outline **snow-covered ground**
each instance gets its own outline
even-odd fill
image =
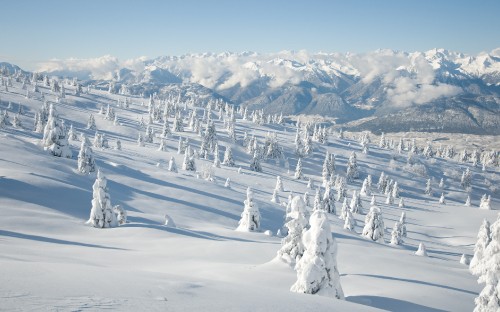
[[[167,140],[167,152],[158,151],[159,138],[143,147],[136,145],[140,117],[147,119],[147,108],[139,104],[147,99],[133,98],[129,110],[116,107],[117,100],[126,97],[96,90],[78,97],[72,95],[72,87],[66,85],[67,97],[55,106],[65,122],[92,139],[95,131],[85,129],[89,114],[95,114],[98,132],[106,134],[112,148],[119,138],[123,150],[93,148],[97,165],[107,177],[112,205],[119,204],[128,211],[128,222],[116,229],[97,229],[84,224],[89,218],[95,173],[87,176],[77,173],[77,157],[81,141],[70,141],[73,159],[54,157],[45,152],[40,142],[42,135],[32,131],[34,114],[41,107],[40,92],[27,99],[19,83],[14,82],[14,86],[0,92],[0,109],[4,110],[12,102],[9,114],[12,121],[19,102],[24,106],[25,115],[20,116],[25,129],[8,126],[0,132],[0,310],[16,311],[37,310],[66,310],[70,311],[110,309],[138,311],[370,311],[378,309],[393,311],[471,311],[481,286],[459,261],[462,254],[472,255],[478,229],[483,219],[496,220],[498,211],[478,209],[479,199],[485,193],[492,194],[492,209],[499,209],[498,193],[492,193],[499,181],[498,168],[487,167],[486,171],[453,161],[420,158],[433,182],[434,196],[423,195],[427,178],[405,170],[406,155],[391,160],[392,151],[371,146],[367,156],[356,141],[330,136],[327,144],[314,143],[314,153],[303,160],[303,173],[320,185],[323,159],[326,150],[336,155],[336,172],[344,176],[348,157],[353,150],[357,152],[360,179],[348,184],[348,196],[360,188],[364,178],[371,173],[374,185],[382,172],[398,182],[406,208],[385,204],[385,195],[374,192],[385,221],[385,243],[374,242],[361,237],[365,215],[356,214],[357,225],[354,232],[343,230],[343,222],[335,214],[329,217],[338,246],[338,267],[346,301],[289,292],[296,279],[296,272],[286,264],[274,259],[282,238],[263,234],[265,229],[275,233],[283,225],[285,208],[270,201],[278,174],[282,176],[285,191],[279,193],[280,202],[286,202],[290,191],[301,195],[308,190],[312,202],[314,191],[306,188],[307,180],[294,180],[293,173],[297,159],[294,155],[295,126],[256,125],[237,116],[236,131],[238,143],[232,145],[217,112],[213,113],[221,147],[232,146],[237,166],[215,168],[216,183],[197,178],[196,173],[181,170],[183,156],[177,153],[178,132]],[[244,130],[254,135],[263,143],[267,131],[275,131],[290,163],[290,171],[272,161],[263,162],[263,173],[249,171],[250,156],[241,145]],[[249,185],[252,189],[262,217],[262,232],[235,232]],[[390,230],[402,211],[406,212],[408,236],[401,247],[390,245]],[[472,207],[465,207],[466,192],[460,187],[460,175],[466,166],[473,171]],[[120,126],[98,114],[100,105],[114,107]],[[199,148],[200,138],[186,127],[181,137],[188,138],[193,147]],[[426,244],[428,257],[414,256],[420,242]],[[174,156],[180,173],[168,172],[168,160]],[[198,171],[212,164],[211,159],[196,161]],[[176,228],[163,226],[166,213],[175,221]],[[48,88],[40,87],[49,101],[56,101]],[[363,198],[363,210],[368,211],[371,198]],[[442,191],[446,196],[446,205],[437,204]],[[231,179],[231,188],[223,187],[227,177]],[[441,178],[445,179],[444,190],[437,186]],[[154,124],[156,132],[161,130],[162,124]],[[336,202],[338,215],[342,204]]]

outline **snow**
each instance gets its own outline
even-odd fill
[[[378,309],[394,311],[471,311],[482,287],[460,261],[462,254],[472,257],[479,228],[483,220],[495,221],[499,206],[498,193],[491,192],[490,186],[499,183],[499,169],[487,167],[487,173],[473,167],[471,207],[463,206],[468,194],[460,185],[461,171],[466,165],[440,159],[423,160],[435,188],[441,177],[446,176],[446,205],[438,205],[438,195],[428,196],[424,194],[427,178],[401,169],[406,163],[406,156],[398,157],[390,167],[391,151],[371,145],[369,154],[361,154],[361,147],[354,141],[331,136],[327,145],[313,143],[313,153],[302,160],[303,174],[321,186],[322,166],[326,150],[336,155],[336,172],[345,174],[347,161],[352,152],[356,152],[359,179],[346,184],[348,199],[370,173],[375,179],[383,172],[397,182],[406,206],[385,205],[385,195],[371,188],[387,225],[393,225],[405,211],[407,232],[403,244],[397,246],[365,239],[361,236],[365,215],[356,214],[351,217],[357,222],[352,231],[344,229],[344,221],[332,214],[327,215],[337,245],[337,265],[346,301],[289,292],[297,277],[293,268],[282,262],[274,260],[282,238],[265,234],[283,227],[285,207],[269,202],[276,184],[276,176],[280,176],[287,192],[302,194],[307,190],[307,179],[295,180],[294,173],[273,161],[261,161],[262,172],[248,170],[251,157],[239,143],[231,145],[236,167],[221,166],[215,170],[215,184],[196,177],[196,171],[169,171],[169,159],[181,165],[184,155],[177,154],[178,132],[165,139],[167,151],[158,151],[159,139],[140,147],[136,143],[140,117],[148,112],[140,103],[146,99],[132,97],[129,110],[116,106],[117,99],[124,100],[123,96],[95,90],[89,95],[74,96],[73,86],[66,86],[66,98],[56,105],[60,117],[78,133],[91,137],[96,130],[86,128],[90,113],[94,115],[97,131],[106,135],[112,147],[120,139],[122,150],[93,148],[96,166],[105,173],[112,204],[121,206],[127,212],[127,223],[114,228],[98,229],[86,224],[92,205],[92,187],[97,174],[79,175],[76,156],[82,142],[69,140],[73,158],[55,157],[43,150],[42,134],[31,131],[34,115],[41,105],[36,95],[27,100],[18,82],[7,93],[1,88],[0,110],[6,109],[9,101],[22,104],[27,112],[19,117],[26,129],[8,126],[0,130],[0,268],[1,310],[54,310],[193,311],[374,311]],[[263,142],[271,127],[290,162],[295,165],[294,126],[256,125],[237,116],[235,127],[239,142],[245,130]],[[249,185],[260,212],[260,232],[236,232]],[[98,114],[99,108],[109,104],[120,118],[120,126]],[[186,129],[181,135],[195,147],[199,146],[200,136]],[[491,209],[478,209],[479,200],[484,193],[491,194]],[[428,258],[413,255],[422,241],[426,245]],[[232,144],[224,131],[218,131],[219,143]],[[45,86],[38,85],[47,98],[53,102],[56,98]],[[196,159],[197,168],[212,164],[213,160]],[[160,135],[163,123],[154,123],[155,132]],[[176,223],[165,226],[166,214]],[[363,204],[368,208],[370,198],[361,197]],[[214,121],[217,129],[223,129],[222,121]],[[223,187],[227,177],[231,182],[231,188]],[[389,237],[392,228],[385,228],[385,236]],[[281,203],[287,195],[277,193]],[[12,117],[17,105],[8,111]]]

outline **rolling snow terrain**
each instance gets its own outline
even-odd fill
[[[325,78],[314,85],[281,85],[274,101],[269,90],[254,92],[251,86],[263,84],[262,79],[249,80],[246,89],[239,81],[232,85],[225,79],[208,84],[200,79],[181,84],[185,69],[179,66],[183,60],[157,59],[138,71],[119,70],[120,76],[92,80],[96,86],[77,90],[79,83],[60,78],[58,85],[64,89],[52,91],[56,82],[39,76],[33,82],[18,71],[16,75],[3,73],[0,89],[0,111],[10,116],[0,131],[0,311],[96,311],[105,309],[128,311],[473,311],[475,299],[483,287],[460,260],[463,254],[472,258],[479,228],[484,218],[494,223],[500,206],[498,152],[492,158],[496,163],[458,161],[462,150],[488,152],[500,149],[498,136],[478,137],[488,142],[484,144],[473,136],[466,143],[462,135],[442,133],[427,136],[434,152],[439,151],[443,156],[425,157],[426,135],[409,133],[385,134],[385,146],[379,147],[380,137],[359,132],[346,132],[342,138],[332,129],[327,129],[323,144],[314,138],[311,152],[301,158],[303,178],[295,179],[295,169],[299,160],[295,145],[297,129],[295,122],[279,121],[279,116],[263,120],[254,109],[280,115],[281,104],[294,99],[307,105],[285,113],[324,114],[326,109],[339,118],[344,114],[374,114],[373,124],[388,117],[373,112],[384,107],[363,109],[353,104],[365,102],[362,88],[371,88],[376,81],[360,86],[360,73],[348,63],[330,64],[326,55],[324,65],[331,71],[326,78],[310,65],[279,59],[271,61],[291,70],[303,69],[306,75]],[[294,268],[276,257],[283,237],[276,236],[283,228],[289,195],[309,194],[308,215],[312,212],[316,188],[322,188],[322,166],[326,151],[335,155],[335,175],[345,178],[349,159],[356,152],[359,177],[346,183],[346,193],[349,203],[354,192],[359,193],[365,178],[373,176],[372,192],[385,222],[384,239],[376,241],[361,236],[372,197],[361,195],[362,212],[352,214],[356,222],[352,231],[344,229],[344,220],[340,219],[342,202],[335,201],[336,212],[327,215],[338,248],[337,263],[345,300],[291,292],[290,287],[298,280]],[[92,142],[96,131],[108,140],[108,147],[91,146],[97,167],[107,179],[111,205],[121,205],[127,213],[127,222],[114,228],[96,228],[86,223],[90,216],[96,171],[84,175],[78,171],[78,159],[83,134]],[[43,132],[32,131],[44,103],[54,106],[67,131],[72,124],[76,137],[68,141],[72,158],[54,156],[43,147]],[[195,171],[183,170],[185,152],[178,153],[179,137],[197,152],[202,150],[202,137],[189,126],[191,120],[199,119],[204,130],[209,117],[213,121],[217,134],[220,162],[230,146],[236,165],[214,167],[214,154],[209,152],[207,158],[193,156]],[[496,112],[493,121],[485,117],[472,133],[498,133],[498,71],[474,73],[479,57],[463,64],[496,105],[481,107],[477,94],[467,108]],[[243,145],[245,132],[261,146],[274,134],[284,156],[277,159],[261,159],[262,172],[250,170],[253,155]],[[253,191],[253,198],[260,211],[261,222],[259,231],[236,231],[249,186]],[[386,204],[387,195],[377,189],[377,181],[382,173],[397,183],[405,207],[399,207],[397,202]],[[392,228],[403,211],[406,215],[407,235],[400,245],[390,244]],[[112,93],[103,87],[114,79],[117,89],[126,81],[129,89],[152,96]],[[166,112],[171,134],[164,139],[165,151],[159,150],[163,128],[162,115],[168,105],[178,113]],[[471,206],[464,206],[468,193],[461,185],[461,175],[468,168],[471,173]],[[281,176],[284,190],[277,192],[279,203],[271,202],[277,176]],[[491,209],[478,209],[482,194],[491,195]],[[139,133],[144,139],[148,127],[154,130],[153,141],[138,144]],[[250,70],[265,71],[266,62],[245,64]],[[224,105],[225,101],[242,102],[248,111]],[[425,244],[428,256],[414,255],[420,243]],[[408,157],[408,147],[416,137],[415,154]],[[178,172],[168,170],[171,157],[175,159]],[[156,107],[160,112],[159,120],[149,120]],[[95,129],[87,127],[90,114],[95,118]],[[433,188],[430,195],[424,193],[428,178]],[[398,153],[395,146],[404,137],[403,151]],[[184,131],[175,131],[176,120],[182,123]],[[461,101],[460,95],[451,93],[452,101]],[[237,141],[230,139],[231,125]],[[306,137],[307,129],[300,127],[299,132]],[[311,189],[307,187],[309,178],[315,183]],[[332,191],[337,195],[338,187],[333,182]],[[436,64],[442,51],[435,51]],[[463,60],[464,56],[454,55],[453,60]],[[234,55],[222,56],[228,63]],[[446,203],[438,203],[442,192]],[[498,56],[490,56],[496,66]],[[359,125],[352,130],[365,130]],[[115,148],[119,139],[121,150]],[[429,60],[430,52],[422,56]],[[168,81],[175,85],[160,85]],[[253,58],[243,55],[235,58]]]

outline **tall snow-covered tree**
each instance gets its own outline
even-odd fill
[[[365,225],[361,235],[374,241],[384,242],[384,232],[385,228],[382,213],[379,207],[375,206],[371,206],[369,213],[365,216]]]
[[[249,186],[247,189],[247,197],[244,203],[244,209],[241,215],[241,218],[239,222],[239,225],[236,230],[239,231],[246,231],[244,232],[253,231],[260,231],[260,212],[258,206],[253,199],[253,192]]]
[[[483,267],[482,273],[479,277],[478,282],[486,284],[483,289],[475,300],[476,307],[475,307],[474,312],[481,312],[500,311],[500,213],[498,219],[490,226],[491,234],[490,232],[491,239],[484,252],[482,263]]]
[[[89,221],[88,219],[87,223],[95,227],[100,228],[106,228],[115,227],[118,225],[118,221],[112,206],[108,190],[106,177],[98,169],[96,180],[93,185],[93,193],[92,206]]]
[[[469,270],[470,270],[472,274],[479,277],[483,274],[485,269],[483,263],[484,253],[486,248],[491,241],[490,222],[484,219],[478,231],[477,240],[475,244],[473,257],[470,262],[469,266]]]
[[[294,177],[295,179],[299,180],[303,178],[302,167],[302,158],[299,158],[296,167]]]
[[[69,145],[64,127],[61,121],[57,118],[57,114],[52,104],[50,107],[48,120],[45,126],[44,131],[43,138],[42,142],[43,142],[44,149],[49,151],[53,155],[59,157],[72,158],[72,153],[69,147]]]
[[[302,240],[302,235],[308,224],[305,214],[306,211],[305,204],[299,196],[295,196],[291,202],[291,210],[287,217],[289,221],[285,223],[288,235],[283,238],[281,243],[281,247],[276,256],[283,261],[291,265],[295,264],[302,256],[305,250]]]
[[[354,152],[352,152],[349,158],[347,165],[347,169],[346,176],[348,181],[353,181],[351,180],[355,179],[359,178],[359,174],[358,170],[356,153]]]
[[[305,251],[302,257],[297,263],[295,267],[297,274],[297,280],[291,288],[292,292],[311,294],[315,294],[344,300],[344,294],[340,282],[340,278],[336,259],[337,249],[337,245],[335,240],[332,235],[327,215],[324,211],[318,210],[310,216],[310,227],[303,235],[303,242],[305,247]]]

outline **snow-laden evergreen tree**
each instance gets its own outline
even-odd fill
[[[337,245],[335,240],[332,235],[327,215],[324,211],[318,210],[310,216],[310,227],[303,235],[303,243],[305,247],[305,251],[302,257],[296,264],[295,268],[297,272],[297,280],[291,288],[292,292],[311,294],[315,294],[344,300],[344,295],[340,282],[340,278],[336,259],[337,251]]]
[[[144,141],[144,137],[143,137],[142,133],[138,133],[137,145],[141,147],[144,147],[145,145]]]
[[[332,171],[331,173],[331,167],[330,163],[331,159],[328,150],[325,154],[324,162],[323,163],[322,172],[323,186],[325,187],[328,182],[330,177],[333,173]]]
[[[44,150],[49,151],[53,155],[59,157],[70,158],[72,157],[72,153],[70,149],[65,130],[62,122],[57,118],[57,114],[52,104],[50,107],[48,119],[47,124],[45,125],[43,137],[42,142],[43,142]]]
[[[371,191],[369,187],[369,183],[367,178],[365,178],[363,182],[362,187],[360,191],[360,195],[365,196],[371,196]]]
[[[224,154],[224,158],[222,164],[229,167],[233,167],[235,164],[233,156],[232,149],[230,146],[227,146]]]
[[[402,228],[400,222],[396,221],[394,225],[393,229],[391,233],[391,244],[396,245],[401,245],[403,242],[403,237]]]
[[[265,157],[271,159],[279,159],[283,157],[283,151],[277,139],[277,135],[278,134],[274,133],[273,134],[269,134],[266,138],[266,143],[265,141],[264,147]]]
[[[262,172],[262,167],[260,161],[260,157],[258,153],[258,151],[255,151],[251,160],[250,165],[250,170],[257,172]]]
[[[179,113],[175,115],[174,122],[174,131],[177,132],[183,132],[184,130],[182,118],[180,115],[180,113]]]
[[[379,178],[377,185],[378,190],[382,193],[384,193],[388,182],[387,179],[387,177],[384,172],[382,172]]]
[[[347,210],[351,211],[349,205],[347,201],[347,198],[344,198],[342,205],[341,212],[339,216],[339,217],[341,220],[345,220],[347,214]]]
[[[280,249],[277,253],[277,258],[293,266],[302,256],[304,252],[304,246],[302,240],[302,234],[308,225],[308,221],[306,218],[306,209],[305,204],[299,196],[295,196],[291,201],[291,207],[290,211],[287,215],[288,220],[285,224],[288,234],[282,240]]]
[[[379,143],[379,147],[382,148],[386,148],[387,142],[386,144],[385,134],[382,132]]]
[[[392,193],[388,193],[386,199],[385,203],[388,205],[392,205],[394,202],[394,196],[393,198]]]
[[[424,193],[428,195],[433,195],[433,192],[431,183],[431,179],[427,179],[426,186]]]
[[[260,212],[258,206],[253,199],[253,192],[249,186],[247,189],[247,198],[244,202],[244,209],[241,215],[241,218],[239,222],[239,225],[236,230],[239,231],[260,231]]]
[[[446,203],[446,202],[445,198],[444,193],[441,193],[440,199],[439,200],[439,204],[445,205]]]
[[[491,195],[487,195],[485,193],[481,199],[479,209],[491,210]]]
[[[95,161],[91,147],[86,144],[86,140],[82,140],[81,147],[78,156],[78,171],[83,174],[88,174],[95,171],[96,168]]]
[[[484,259],[484,253],[486,248],[489,244],[491,240],[490,222],[484,219],[478,231],[477,240],[475,244],[473,257],[470,262],[469,267],[470,272],[474,275],[479,277],[484,273],[485,269],[483,261]]]
[[[165,138],[167,138],[171,136],[171,130],[169,125],[168,120],[166,117],[164,120],[162,131],[160,137]]]
[[[118,223],[115,213],[111,204],[110,197],[108,192],[107,181],[106,177],[98,169],[96,180],[93,185],[93,193],[92,206],[89,221],[88,219],[87,223],[95,227],[100,228],[105,228],[116,227]]]
[[[470,195],[467,195],[467,197],[464,205],[467,207],[469,207],[473,204],[471,204],[471,200]]]
[[[415,255],[425,257],[429,256],[427,254],[426,247],[424,243],[420,242],[419,245],[418,249],[415,253]]]
[[[270,201],[274,203],[280,203],[280,201],[278,195],[278,190],[276,189],[274,189],[271,200]]]
[[[161,138],[160,141],[160,145],[158,149],[158,151],[167,151],[167,149],[166,140],[163,138]]]
[[[21,118],[20,120],[20,116],[21,115],[17,114],[14,116],[13,123],[12,122],[13,126],[13,127],[18,128],[23,128]]]
[[[310,207],[311,206],[310,203],[310,199],[309,192],[306,191],[303,196],[303,200],[306,206],[306,207]]]
[[[281,192],[285,191],[284,190],[282,181],[281,176],[277,176],[276,179],[276,184],[275,189]]]
[[[404,237],[408,236],[407,235],[406,222],[406,213],[404,212],[402,212],[399,221],[401,227],[402,235]]]
[[[77,136],[75,131],[74,130],[73,126],[71,123],[68,133],[68,140],[72,141],[76,141],[77,140]]]
[[[462,173],[461,181],[461,185],[464,189],[468,190],[471,186],[472,178],[472,173],[469,168],[465,168],[467,169]]]
[[[117,138],[115,149],[118,150],[122,150],[121,141],[118,139]]]
[[[379,207],[375,206],[371,206],[369,213],[365,216],[365,225],[362,232],[362,236],[378,242],[384,243],[384,232],[385,228],[382,213]]]
[[[354,190],[352,196],[350,204],[350,211],[355,214],[361,214],[363,213],[362,208],[359,203],[360,203],[356,190]]]
[[[194,157],[192,155],[191,149],[189,145],[188,145],[186,149],[182,166],[182,169],[188,171],[196,171],[196,166]]]
[[[344,229],[351,231],[353,231],[357,223],[353,216],[353,215],[349,209],[346,209],[345,220],[344,225]],[[346,207],[347,205],[346,199],[345,199]]]
[[[339,182],[337,186],[337,201],[342,201],[347,195],[346,187],[346,183],[344,178],[340,177],[339,180]]]
[[[371,207],[372,206],[376,205],[376,199],[374,195],[372,195],[370,203]]]
[[[86,128],[90,130],[96,130],[95,118],[94,118],[93,114],[90,114],[89,117],[87,124],[87,127]]]
[[[349,182],[355,179],[359,178],[359,174],[357,164],[357,160],[356,153],[354,152],[352,152],[349,158],[347,165],[347,171],[346,175],[347,179]]]
[[[113,208],[113,210],[115,214],[117,219],[118,225],[122,225],[126,223],[127,219],[127,213],[125,209],[120,205],[115,205]]]
[[[441,178],[438,186],[442,191],[444,188],[444,178]]]
[[[313,211],[320,210],[324,210],[323,205],[322,197],[321,196],[321,192],[320,188],[317,188],[316,191],[314,199],[313,207]]]
[[[481,274],[478,280],[479,283],[484,283],[485,285],[483,289],[475,300],[476,307],[475,307],[474,312],[481,312],[500,311],[500,213],[497,219],[490,227],[490,237],[491,239],[484,251],[483,258],[481,262],[483,267]]]
[[[400,189],[398,185],[398,184],[397,180],[396,183],[395,181],[392,187],[392,198],[394,198],[395,199],[400,197]]]
[[[225,182],[224,187],[229,188],[231,188],[231,181],[229,177],[228,177]]]
[[[326,212],[334,214],[336,214],[335,202],[334,193],[331,187],[330,183],[329,182],[326,186],[324,195],[323,196],[323,208]]]
[[[294,177],[295,179],[299,180],[303,178],[302,167],[302,158],[299,158],[296,167]]]
[[[405,206],[404,201],[405,200],[401,197],[399,201],[398,206],[400,208],[404,208]]]
[[[153,143],[154,135],[154,131],[150,124],[148,125],[146,129],[145,134],[143,138],[145,143]]]
[[[300,135],[300,130],[301,129],[297,128],[295,139],[294,141],[295,145],[295,153],[297,157],[303,157],[304,155],[304,147],[303,142]]]
[[[214,149],[214,158],[213,167],[218,168],[220,168],[221,164],[220,165],[219,150],[218,145],[217,143]]]
[[[169,161],[168,169],[169,171],[177,173],[178,171],[177,166],[175,160],[175,159],[172,155]]]

